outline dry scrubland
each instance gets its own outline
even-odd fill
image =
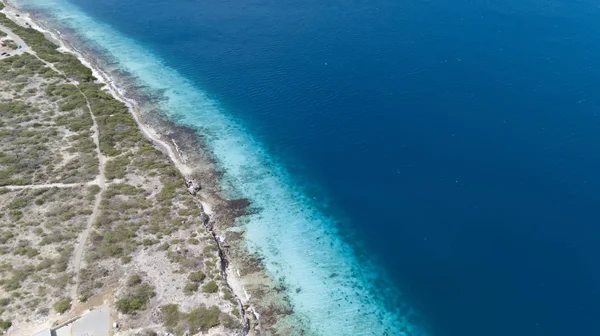
[[[241,307],[225,281],[215,239],[205,225],[208,220],[196,198],[188,193],[182,177],[167,157],[143,137],[126,106],[113,98],[82,64],[71,54],[62,53],[39,32],[15,24],[0,13],[0,23],[21,37],[34,52],[0,59],[0,333],[8,329],[9,334],[44,321],[53,322],[89,307],[92,302],[108,300],[115,311],[113,315],[122,326],[118,333],[125,335],[147,335],[169,331],[181,336],[186,332],[228,335],[242,334],[245,321]]]

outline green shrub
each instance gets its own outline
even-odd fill
[[[27,203],[25,199],[17,197],[18,198],[13,199],[8,205],[8,208],[11,209],[19,209],[24,207]]]
[[[97,185],[89,185],[87,189],[87,199],[91,201],[95,199],[95,197],[100,191],[101,190],[99,186]]]
[[[134,292],[134,293],[118,300],[116,303],[117,309],[121,312],[127,314],[131,314],[137,311],[145,309],[146,305],[150,298],[155,296],[154,288],[149,284],[145,283],[138,286]]]
[[[109,199],[116,195],[135,195],[143,193],[144,191],[143,189],[124,183],[116,183],[109,185],[109,186],[105,192],[104,196],[108,199]]]
[[[149,246],[153,245],[158,242],[157,241],[150,238],[145,238],[142,240],[142,244],[145,246]]]
[[[9,215],[13,221],[17,221],[21,219],[23,216],[23,215],[22,211],[18,210],[10,210],[9,213]]]
[[[178,305],[176,304],[169,304],[161,307],[161,311],[164,325],[168,328],[175,328],[179,322],[180,320],[180,313],[178,309]]]
[[[12,325],[12,323],[11,321],[3,320],[0,319],[0,328],[1,330],[5,330],[9,329]]]
[[[71,302],[70,298],[65,298],[56,302],[53,306],[54,310],[59,313],[61,314],[70,309],[71,307]]]
[[[206,276],[203,272],[199,271],[195,271],[197,272],[191,272],[188,277],[188,279],[189,281],[198,283],[203,281],[206,277]]]
[[[14,237],[14,234],[10,231],[0,231],[0,244],[4,244]]]
[[[215,326],[219,325],[219,316],[221,313],[218,307],[214,306],[209,308],[201,307],[195,308],[186,315],[186,321],[188,322],[190,330],[190,334],[195,334],[201,331],[205,331]]]
[[[241,327],[240,323],[238,322],[228,314],[223,313],[219,315],[219,320],[222,326],[229,329],[237,329]]]
[[[36,271],[44,270],[45,269],[49,268],[54,264],[53,260],[45,258],[36,266]]]
[[[218,285],[214,282],[216,281],[211,281],[207,283],[202,287],[204,293],[216,293],[218,290]]]
[[[5,40],[4,43],[8,47],[14,50],[15,50],[19,47],[18,46],[13,40]]]
[[[135,275],[131,275],[127,281],[127,286],[131,287],[134,286],[138,285],[142,283],[142,278],[137,274],[133,274]]]
[[[130,158],[127,156],[120,156],[112,159],[107,162],[105,166],[105,175],[108,180],[115,179],[121,179],[125,177],[127,168],[130,162]]]
[[[203,252],[203,253],[208,254],[212,253],[212,252],[216,251],[216,246],[212,245],[208,245],[204,247]]]
[[[131,314],[135,312],[136,311],[144,309],[145,307],[146,302],[141,299],[142,298],[132,297],[124,297],[126,298],[119,299],[116,303],[117,310],[118,310],[123,313],[127,314]]]
[[[169,304],[161,307],[162,319],[165,327],[172,332],[175,330],[183,334],[186,329],[189,330],[189,334],[196,334],[202,331],[206,331],[222,323],[229,328],[236,328],[240,325],[227,315],[222,313],[217,306],[208,307],[202,306],[195,308],[186,314],[179,311],[177,304]]]
[[[27,247],[18,247],[12,252],[16,255],[25,255],[31,258],[36,256],[39,255],[39,251],[36,249],[29,246],[25,246]]]
[[[199,285],[196,283],[187,283],[184,288],[183,290],[185,294],[185,295],[190,296],[194,294],[198,289]]]
[[[231,300],[232,298],[232,294],[230,290],[228,289],[224,289],[223,292],[223,298],[226,300]]]

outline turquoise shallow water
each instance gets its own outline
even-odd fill
[[[408,320],[413,313],[408,306],[384,307],[384,296],[373,282],[382,276],[369,265],[359,262],[350,246],[341,238],[334,219],[319,211],[314,199],[307,197],[286,171],[244,127],[242,122],[228,114],[196,84],[171,67],[142,43],[124,35],[115,29],[87,14],[74,5],[62,0],[23,0],[18,3],[26,8],[42,12],[57,29],[74,34],[90,48],[97,50],[117,71],[125,71],[146,94],[160,93],[158,107],[170,120],[200,130],[208,146],[213,152],[218,164],[225,172],[223,186],[231,197],[248,197],[259,212],[244,219],[248,246],[264,258],[268,270],[275,279],[281,279],[288,287],[294,311],[311,334],[326,335],[419,335],[424,334]]]

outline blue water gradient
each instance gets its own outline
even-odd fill
[[[248,227],[251,246],[268,256],[270,270],[303,289],[294,301],[318,331],[330,335],[381,334],[387,325],[395,336],[403,323],[394,316],[407,316],[414,307],[437,336],[600,335],[600,271],[596,264],[600,250],[600,135],[600,98],[600,7],[592,0],[504,0],[500,1],[388,0],[201,0],[70,0],[77,8],[58,0],[25,0],[38,6],[45,5],[89,40],[111,50],[119,66],[128,69],[150,88],[167,88],[163,107],[181,122],[198,125],[206,131],[232,184],[267,210]],[[404,295],[393,302],[395,309],[384,309],[365,284],[375,283],[381,294],[381,271],[360,272],[358,260],[374,256]],[[338,298],[351,294],[352,304]]]

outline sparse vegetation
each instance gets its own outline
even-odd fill
[[[105,174],[107,179],[120,179],[124,178],[126,173],[127,167],[130,162],[130,158],[125,155],[114,158],[106,163],[105,170]]]
[[[71,308],[71,301],[69,298],[65,298],[56,302],[53,306],[54,310],[59,313],[61,314],[65,312]]]
[[[10,321],[0,319],[0,330],[2,330],[6,331],[8,329],[12,326],[12,322]]]
[[[91,70],[83,65],[74,55],[57,51],[58,46],[47,40],[42,33],[34,29],[20,26],[8,19],[5,15],[0,13],[0,23],[8,28],[25,40],[30,47],[37,52],[39,57],[55,65],[60,70],[64,72],[69,76],[79,81],[88,82],[94,80]]]
[[[166,327],[171,328],[171,329],[176,327],[180,320],[180,314],[178,309],[178,305],[174,304],[168,304],[170,305],[165,305],[161,307],[161,311],[163,316],[163,322]]]
[[[201,331],[205,331],[219,324],[219,316],[221,313],[218,307],[213,306],[208,308],[204,307],[200,307],[196,308],[189,312],[186,316],[186,320],[189,325],[190,334],[195,334]]]
[[[189,281],[198,283],[203,281],[206,277],[206,276],[203,272],[199,271],[194,271],[196,272],[191,272],[188,277],[188,279]]]
[[[163,323],[167,330],[182,330],[187,331],[192,335],[202,331],[206,331],[222,323],[227,328],[238,328],[241,326],[232,317],[221,312],[218,307],[214,306],[207,307],[205,306],[200,306],[193,309],[188,313],[181,313],[177,304],[169,304],[161,307]]]
[[[184,288],[183,290],[186,295],[190,296],[194,294],[198,289],[199,285],[196,283],[187,283]]]
[[[126,314],[131,314],[146,308],[146,305],[150,299],[155,296],[154,288],[150,285],[146,283],[136,286],[134,291],[130,294],[116,301],[116,306],[119,311]]]
[[[231,329],[237,329],[242,327],[242,325],[231,316],[227,314],[224,313],[220,314],[219,319],[220,323],[226,328]]]
[[[218,285],[214,282],[216,281],[211,281],[207,283],[202,287],[204,293],[216,293],[218,290]]]
[[[139,275],[135,274],[131,276],[130,276],[127,281],[127,286],[131,287],[134,286],[138,285],[142,283],[142,279]]]

